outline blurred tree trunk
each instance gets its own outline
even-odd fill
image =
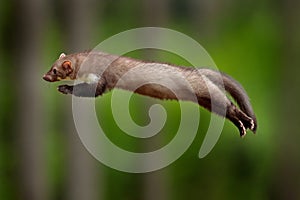
[[[142,13],[144,26],[166,26],[168,23],[169,15],[170,1],[168,0],[160,1],[162,0],[143,0],[141,1],[142,5]]]
[[[42,81],[41,74],[42,41],[43,41],[42,35],[46,22],[46,14],[45,10],[47,1],[27,0],[29,1],[15,0],[14,4],[16,12],[15,15],[16,20],[15,33],[14,56],[14,63],[16,67],[14,77],[16,93],[16,105],[18,113],[14,122],[17,133],[17,147],[16,145],[17,154],[20,160],[18,160],[19,168],[19,195],[20,199],[43,200],[47,199],[45,159],[44,158],[44,150],[45,134],[42,127],[43,127],[44,106],[41,100],[41,90],[40,86]]]
[[[218,24],[219,26],[218,20],[219,20],[221,16],[220,15],[222,14],[221,9],[228,11],[228,6],[224,8],[224,2],[222,1],[200,0],[202,1],[194,0],[189,0],[188,2],[191,14],[191,23],[194,27],[193,29],[208,38],[216,37],[218,32]],[[227,0],[225,4],[226,4],[230,6],[230,4]]]
[[[282,139],[279,139],[277,164],[274,175],[275,179],[275,189],[271,191],[273,199],[300,199],[300,193],[299,189],[300,183],[300,176],[299,172],[300,166],[299,160],[300,156],[299,140],[300,142],[299,127],[299,108],[300,96],[299,89],[300,81],[299,77],[300,73],[299,61],[300,49],[300,15],[299,11],[300,3],[299,1],[286,0],[282,0],[280,7],[282,14],[283,47],[282,52],[283,58],[281,76],[282,74],[280,95],[281,97],[279,106],[280,114],[280,121],[278,129],[278,136]]]
[[[67,185],[67,199],[74,200],[89,200],[98,199],[102,192],[101,190],[102,186],[99,180],[100,176],[100,167],[99,162],[94,159],[85,148],[81,142],[74,125],[72,110],[72,100],[71,96],[65,96],[66,99],[65,104],[64,117],[66,127],[68,148]],[[63,21],[65,30],[64,35],[65,43],[67,47],[67,54],[70,53],[78,52],[90,49],[90,39],[92,35],[94,22],[95,12],[97,11],[94,7],[98,5],[99,1],[87,0],[65,0],[63,7],[68,9],[62,9],[64,19]]]
[[[160,170],[155,172],[144,174],[142,176],[143,186],[143,190],[142,199],[147,200],[165,200],[170,198],[169,191],[169,184],[167,176],[167,170]],[[170,13],[169,11],[170,5],[170,1],[166,0],[162,1],[163,0],[142,0],[142,10],[143,22],[144,22],[143,26],[166,26],[168,23]],[[147,145],[143,147],[144,152],[149,152],[149,148],[153,150],[152,144],[156,147],[156,144],[161,144],[164,142],[158,141],[163,137],[156,137],[150,142],[152,143],[146,142],[142,144]],[[145,59],[150,60],[155,60],[156,56],[154,51],[146,51]],[[151,99],[145,100],[144,104],[144,108],[150,107],[145,105],[151,105],[153,101]],[[153,39],[151,38],[143,38],[146,39]],[[141,113],[148,113],[146,111]]]

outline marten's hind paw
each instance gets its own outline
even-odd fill
[[[241,123],[243,122],[239,120],[239,122],[238,120],[239,124],[238,128],[240,132],[240,136],[243,137],[246,135],[246,129],[243,123]]]
[[[251,125],[250,130],[254,132],[255,134],[255,123],[253,119],[251,119]]]
[[[255,132],[255,122],[252,118],[248,116],[243,112],[240,110],[235,108],[234,111],[230,110],[229,111],[227,115],[227,116],[236,126],[239,130],[241,138],[242,136],[243,138],[246,134],[247,129],[252,130],[250,131]]]
[[[248,116],[244,113],[242,111],[238,111],[237,113],[237,117],[240,122],[238,123],[242,123],[244,127],[246,130],[249,129],[252,131],[254,131],[255,127],[255,123],[253,119],[252,118]]]

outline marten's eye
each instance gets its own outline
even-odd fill
[[[57,70],[55,69],[53,69],[53,73],[56,75],[57,74]]]

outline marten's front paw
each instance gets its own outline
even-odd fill
[[[61,86],[57,86],[59,87],[57,88],[59,92],[63,93],[64,94],[72,94],[73,92],[73,86],[65,85],[59,85]]]

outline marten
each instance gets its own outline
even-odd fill
[[[180,100],[191,101],[196,103],[212,112],[229,119],[239,130],[241,138],[249,128],[255,134],[257,127],[257,120],[251,105],[247,94],[241,85],[235,80],[229,76],[212,69],[204,68],[197,68],[178,66],[169,64],[154,62],[143,61],[127,57],[114,55],[101,52],[83,52],[66,55],[62,53],[47,73],[43,77],[44,80],[51,82],[65,80],[82,81],[75,85],[60,85],[57,90],[64,94],[70,94],[81,97],[96,97],[115,88],[119,88],[143,95],[161,99]],[[236,102],[238,107],[226,96],[228,92]]]

